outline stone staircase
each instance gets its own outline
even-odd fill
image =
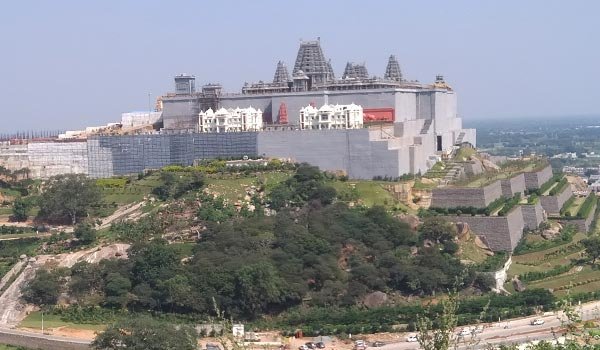
[[[456,140],[455,144],[461,144],[463,141],[465,134],[465,132],[460,132]]]

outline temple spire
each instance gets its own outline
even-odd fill
[[[402,75],[399,64],[395,56],[394,55],[390,55],[387,65],[385,73],[384,78],[388,80],[398,81],[402,81]]]
[[[277,66],[273,81],[273,83],[278,84],[286,84],[291,80],[286,66],[284,62],[280,60],[277,64]]]

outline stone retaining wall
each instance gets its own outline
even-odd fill
[[[507,179],[500,180],[502,192],[502,195],[507,198],[511,198],[519,192],[523,196],[526,188],[525,185],[525,175],[522,173]]]
[[[590,213],[587,218],[583,219],[571,220],[560,220],[560,223],[564,225],[568,225],[569,224],[577,226],[578,231],[586,233],[588,233],[590,229],[592,223],[594,219],[597,206],[595,205]]]
[[[525,225],[521,206],[517,206],[506,215],[502,217],[496,216],[469,216],[465,215],[459,216],[443,216],[444,219],[453,222],[463,222],[468,224],[471,230],[483,240],[489,247],[492,251],[507,251],[512,252],[522,237]]]
[[[546,211],[548,215],[560,215],[560,210],[566,201],[574,195],[571,189],[571,185],[570,184],[565,187],[562,192],[554,196],[541,196],[539,197],[542,208]]]
[[[539,201],[535,204],[520,205],[521,207],[525,228],[531,230],[537,229],[539,226],[546,218],[545,218],[543,209]]]
[[[6,333],[0,333],[0,344],[4,344],[27,347],[29,349],[54,350],[88,350],[92,348],[88,344],[84,344],[50,339],[37,335],[26,335]]]
[[[502,196],[502,190],[500,181],[496,181],[489,185],[479,188],[455,188],[451,187],[443,188],[437,188],[432,190],[432,199],[431,206],[439,208],[451,208],[463,206],[466,207],[485,208],[491,203]]]
[[[536,172],[528,172],[524,173],[524,176],[526,189],[537,189],[541,187],[544,183],[551,179],[553,175],[551,166],[547,165],[544,169]]]

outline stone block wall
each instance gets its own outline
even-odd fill
[[[525,185],[525,175],[522,173],[507,179],[500,180],[501,187],[502,191],[502,196],[507,198],[511,198],[518,193],[522,193],[520,194],[523,195],[526,188]]]
[[[502,190],[500,181],[495,182],[482,188],[453,188],[455,187],[437,188],[432,190],[432,202],[430,206],[440,208],[450,208],[463,206],[468,207],[485,208],[492,202],[502,196]]]
[[[548,165],[540,171],[534,172],[528,172],[524,173],[524,176],[526,189],[538,189],[553,176],[552,169],[550,165]]]
[[[562,192],[554,196],[541,196],[539,197],[541,205],[548,215],[560,215],[560,210],[564,204],[573,194],[571,189],[571,185],[567,185]]]
[[[529,205],[529,204],[525,205],[521,205],[521,207],[525,228],[530,230],[537,229],[541,223],[545,220],[544,211],[539,201],[538,203]]]
[[[10,331],[11,333],[0,332],[0,344],[7,344],[9,345],[26,347],[31,349],[52,350],[84,350],[91,349],[90,344],[72,342],[61,340],[53,339],[54,337],[43,336],[34,334],[19,334],[22,332],[14,331]]]
[[[596,207],[596,204],[593,209],[590,213],[587,218],[583,219],[571,220],[561,220],[560,223],[564,225],[569,225],[567,224],[575,225],[580,232],[588,233],[595,216]]]
[[[525,225],[521,208],[521,206],[517,206],[504,217],[492,216],[469,216],[465,215],[459,216],[444,216],[445,219],[452,222],[462,222],[467,223],[472,231],[479,236],[489,247],[492,251],[507,251],[512,252],[522,237]]]

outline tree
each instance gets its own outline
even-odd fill
[[[591,263],[594,264],[597,259],[600,258],[600,237],[598,236],[593,236],[593,237],[586,239],[585,239],[581,241],[586,251],[586,253],[591,260]]]
[[[195,329],[186,325],[177,325],[160,322],[148,317],[125,319],[120,321],[108,327],[104,332],[100,333],[92,343],[93,348],[99,350],[123,349],[144,350],[193,350],[197,349],[198,336]]]
[[[421,316],[417,318],[418,341],[422,349],[427,350],[448,350],[452,344],[457,340],[454,334],[458,319],[457,315],[458,307],[458,299],[456,293],[451,293],[448,299],[441,300],[442,313],[435,315],[437,329],[434,329],[434,322],[429,317]]]
[[[419,226],[418,230],[420,234],[421,240],[427,239],[432,241],[436,243],[443,243],[454,238],[457,234],[455,226],[441,218],[437,217],[429,217],[424,219],[423,223]]]
[[[128,299],[127,297],[128,293],[131,288],[131,281],[127,278],[118,273],[113,273],[108,274],[106,278],[106,284],[104,289],[106,296],[106,301],[107,305],[123,307],[127,304]]]
[[[34,278],[23,290],[23,298],[28,302],[40,306],[55,305],[61,292],[61,276],[59,271],[49,271],[45,269],[39,269]]]
[[[68,174],[52,177],[46,182],[44,190],[40,198],[40,211],[39,216],[48,220],[55,221],[68,221],[72,224],[75,225],[81,217],[86,216],[89,209],[94,205],[98,204],[101,198],[100,190],[94,181],[81,174]]]
[[[90,225],[86,224],[80,224],[75,228],[74,233],[75,237],[78,238],[81,243],[86,245],[89,244],[93,243],[96,239],[96,230],[91,227]]]
[[[22,198],[21,198],[14,200],[12,210],[13,214],[12,218],[16,221],[21,222],[26,221],[28,218],[28,213],[32,205],[30,201]]]

